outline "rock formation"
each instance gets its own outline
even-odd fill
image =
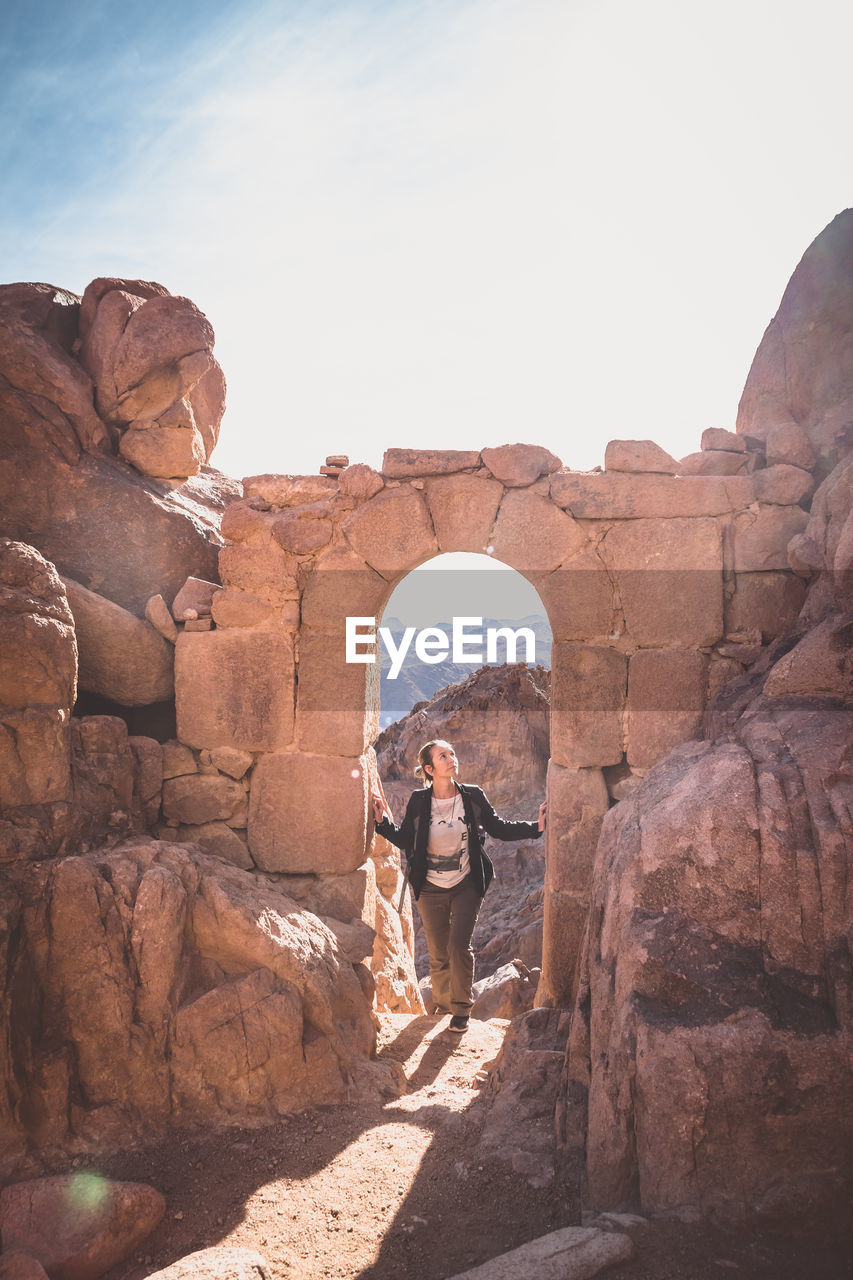
[[[819,237],[798,267],[758,353],[741,404],[739,430],[764,440],[770,472],[812,466],[820,479],[807,520],[787,544],[790,561],[809,588],[799,619],[712,698],[704,716],[704,736],[686,742],[652,767],[633,792],[605,816],[595,858],[591,903],[558,1115],[558,1133],[570,1175],[582,1177],[591,1207],[625,1207],[734,1221],[762,1217],[782,1223],[824,1220],[849,1202],[853,1096],[850,953],[853,763],[853,613],[851,484],[853,480],[849,363],[836,358],[853,340],[853,216],[848,210]]]

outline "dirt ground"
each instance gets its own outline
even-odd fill
[[[166,1195],[168,1214],[137,1256],[111,1272],[108,1280],[140,1280],[191,1252],[217,1244],[252,1247],[265,1257],[276,1280],[337,1277],[349,1280],[443,1280],[547,1232],[580,1222],[577,1200],[557,1185],[538,1191],[501,1160],[481,1157],[477,1144],[488,1101],[488,1065],[498,1053],[506,1024],[475,1022],[463,1038],[447,1032],[447,1019],[389,1014],[382,1019],[379,1059],[400,1063],[408,1080],[405,1094],[388,1102],[356,1102],[301,1114],[261,1130],[235,1129],[202,1135],[179,1132],[157,1147],[125,1153],[97,1166],[109,1176],[150,1182]],[[651,1223],[637,1239],[636,1260],[607,1273],[628,1280],[717,1280],[726,1273],[769,1280],[845,1280],[853,1275],[852,1255],[842,1242],[782,1239],[767,1235],[742,1236],[676,1223]]]

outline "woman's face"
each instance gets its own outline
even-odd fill
[[[458,764],[455,751],[449,743],[441,742],[435,745],[433,749],[429,775],[433,782],[442,779],[454,778],[458,772]]]

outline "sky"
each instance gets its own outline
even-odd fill
[[[194,300],[211,320],[229,387],[228,407],[213,464],[236,477],[263,472],[311,473],[333,452],[378,466],[386,447],[474,448],[517,441],[542,444],[579,470],[601,465],[609,438],[652,438],[678,458],[696,449],[704,427],[734,427],[737,403],[756,347],[799,257],[850,198],[849,71],[853,8],[843,0],[716,0],[372,0],[238,0],[4,0],[0,55],[0,248],[3,280],[44,280],[78,293],[97,275],[153,279]]]

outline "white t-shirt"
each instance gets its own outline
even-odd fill
[[[470,866],[467,845],[467,828],[462,798],[458,791],[453,797],[442,799],[432,796],[429,834],[427,850],[427,882],[437,887],[450,888],[461,882],[469,872]]]

